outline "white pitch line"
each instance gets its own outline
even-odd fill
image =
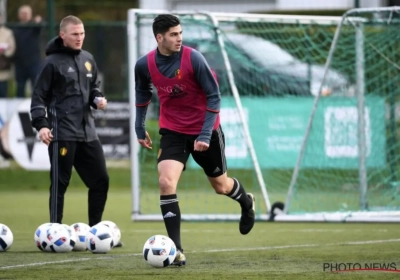
[[[348,242],[345,244],[342,245],[359,245],[372,244],[383,243],[396,242],[400,242],[400,239],[390,239],[386,240],[378,240],[362,241],[358,241]],[[337,244],[340,245],[342,244]]]
[[[79,258],[77,259],[72,259],[60,261],[56,261],[42,262],[33,263],[17,265],[10,266],[0,267],[0,269],[4,269],[19,268],[27,267],[32,266],[40,266],[50,264],[60,264],[74,262],[86,261],[92,259],[90,258]]]
[[[310,228],[312,229],[293,229],[295,230],[287,229],[283,229],[275,231],[277,232],[300,232],[302,233],[317,232],[341,233],[346,232],[364,232],[367,230],[361,228],[357,229],[314,229]],[[239,231],[236,229],[226,229],[216,230],[214,229],[210,230],[182,229],[181,232],[188,233],[218,233],[235,232]],[[123,232],[132,233],[149,233],[154,232],[154,230],[140,229],[131,229],[133,230],[128,230]],[[388,232],[389,230],[389,229],[372,229],[368,231],[371,232]],[[257,232],[261,233],[266,232],[270,232],[270,230],[265,229],[257,229]],[[390,232],[391,231],[399,231],[400,233],[400,230],[390,229]],[[165,229],[160,229],[163,230]]]
[[[194,253],[211,253],[216,252],[214,253],[222,252],[245,251],[251,251],[270,250],[277,249],[300,248],[308,247],[329,246],[352,245],[361,245],[374,244],[383,243],[400,242],[400,239],[389,239],[387,240],[378,240],[362,241],[358,241],[339,243],[316,244],[297,244],[291,245],[269,246],[264,247],[248,248],[236,248],[220,249],[201,251],[191,251]]]
[[[302,248],[324,246],[329,246],[352,245],[361,245],[372,244],[385,243],[400,242],[400,239],[388,239],[386,240],[376,240],[358,241],[344,242],[338,243],[316,244],[300,244],[288,245],[272,246],[249,248],[231,248],[210,250],[196,251],[192,251],[189,253],[216,253],[223,252],[246,251],[273,250],[279,249]],[[23,268],[37,266],[41,266],[51,264],[61,264],[75,262],[80,262],[94,260],[112,259],[125,257],[138,256],[143,255],[138,253],[139,254],[129,254],[113,255],[101,257],[86,258],[70,259],[57,261],[41,262],[24,264],[0,267],[0,270],[19,268]]]
[[[280,229],[275,232],[294,232],[307,233],[312,232],[321,233],[325,232],[332,233],[355,232],[365,232],[366,230],[361,228],[347,229],[326,229],[309,228],[305,229]],[[235,233],[239,230],[235,229],[212,229],[208,230],[202,229],[182,229],[181,232],[184,233],[222,233],[233,232]],[[154,229],[131,229],[129,230],[124,230],[123,233],[154,233]],[[400,229],[396,229],[371,229],[367,231],[372,232],[387,232],[391,231],[392,232],[397,231],[395,232],[400,232]],[[270,230],[264,229],[257,229],[257,232],[262,233],[267,232],[271,232]],[[32,232],[22,231],[13,231],[13,233],[23,234],[27,234]],[[160,228],[160,232],[166,230]]]
[[[114,258],[122,257],[139,256],[142,254],[125,254],[121,255],[114,255],[101,257],[87,258],[68,259],[66,260],[55,261],[41,262],[24,264],[9,266],[0,267],[0,270],[18,268],[22,268],[36,266],[41,266],[51,264],[61,264],[75,262],[80,262],[92,260],[115,259]]]

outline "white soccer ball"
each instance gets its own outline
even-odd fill
[[[41,243],[41,235],[46,232],[48,228],[53,224],[51,223],[43,223],[45,224],[41,224],[35,231],[34,236],[34,241],[37,248],[42,251],[44,250]],[[47,242],[44,243],[45,247],[47,246]]]
[[[74,231],[76,236],[76,240],[75,245],[73,249],[73,251],[85,251],[87,250],[86,243],[86,236],[89,230],[90,230],[90,226],[84,223],[79,222],[79,223],[72,224],[71,227]]]
[[[50,223],[46,224],[48,225],[44,224],[40,226],[41,230],[40,229],[39,237],[40,249],[43,251],[47,252],[51,252],[52,251],[50,247],[50,246],[52,242],[49,233],[50,228],[55,227],[61,225],[58,223]]]
[[[110,251],[114,245],[113,241],[112,230],[107,226],[103,224],[97,224],[90,229],[86,236],[86,243],[87,249],[91,251],[93,253],[106,253]]]
[[[76,241],[76,236],[75,231],[73,227],[67,224],[62,224],[62,226],[64,226],[66,228],[70,235],[70,243],[73,248],[75,247]]]
[[[9,227],[4,224],[0,224],[0,252],[2,252],[6,251],[10,248],[13,243],[13,234]]]
[[[175,245],[173,241],[169,237],[162,235],[154,235],[147,240],[144,245],[143,250],[143,255],[146,262],[152,266],[157,268],[161,268],[169,266],[175,259],[177,250]]]
[[[73,248],[75,244],[74,239],[75,238],[72,234],[72,232],[68,225],[62,224],[57,224],[59,225],[54,225],[50,226],[47,230],[47,239],[50,243],[49,245],[50,249],[52,252],[63,253],[72,251]]]
[[[113,237],[113,242],[115,247],[120,241],[121,239],[121,232],[119,228],[114,222],[110,221],[103,221],[98,224],[103,224],[111,228]]]

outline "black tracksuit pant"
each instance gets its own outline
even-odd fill
[[[88,208],[89,226],[93,226],[101,221],[106,202],[109,185],[109,177],[107,172],[103,150],[99,139],[91,142],[63,141],[53,141],[49,146],[49,153],[51,165],[50,176],[51,180],[49,205],[50,209],[50,222],[55,223],[62,223],[64,203],[64,197],[71,178],[72,167],[75,167],[75,169],[88,189]]]

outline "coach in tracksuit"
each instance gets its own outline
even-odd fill
[[[32,125],[39,133],[40,140],[49,146],[49,155],[51,164],[50,209],[50,223],[62,223],[63,216],[64,196],[70,180],[73,166],[88,188],[88,207],[89,225],[92,226],[101,221],[106,202],[109,185],[109,177],[107,172],[103,150],[95,130],[94,120],[90,107],[97,109],[105,109],[107,102],[100,90],[96,64],[91,54],[81,49],[85,36],[83,23],[78,17],[68,16],[61,21],[60,28],[60,35],[49,42],[46,48],[46,57],[44,65],[39,74],[33,89],[31,108]]]

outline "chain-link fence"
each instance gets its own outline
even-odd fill
[[[106,96],[110,99],[123,99],[127,98],[127,71],[126,26],[125,22],[90,22],[85,24],[85,30],[86,36],[85,38],[84,49],[92,53],[96,61],[103,80],[102,87]],[[40,45],[42,56],[42,61],[45,57],[45,51],[46,45],[49,40],[49,30],[47,24],[41,24]],[[12,29],[16,28],[20,25],[17,23],[8,23],[7,26]],[[22,47],[30,48],[31,46],[27,45]],[[12,97],[12,92],[9,93]],[[57,34],[58,30],[54,33]]]
[[[7,3],[7,13],[4,18],[7,18],[7,26],[13,28],[18,26],[18,9],[23,5],[30,5],[32,9],[32,14],[33,18],[38,15],[42,17],[41,47],[42,59],[45,57],[45,48],[46,44],[51,37],[58,34],[58,25],[62,18],[68,15],[75,15],[82,19],[85,25],[86,37],[84,45],[84,49],[92,53],[96,60],[103,79],[103,88],[104,92],[109,99],[126,99],[128,95],[127,90],[128,77],[127,62],[126,21],[128,9],[141,7],[145,8],[156,9],[164,8],[171,9],[195,9],[197,8],[229,12],[231,7],[235,12],[240,5],[234,5],[228,0],[211,1],[207,0],[198,7],[199,3],[190,0],[184,1],[165,0],[159,1],[121,0],[116,1],[110,0],[94,1],[88,0],[12,0],[12,1],[0,0]],[[275,13],[278,6],[275,1],[268,1],[259,5],[252,6],[252,10],[268,10]],[[14,85],[12,80],[11,87],[10,96],[14,96]],[[28,48],[31,46],[22,46]],[[292,6],[295,8],[299,6]]]
[[[18,13],[20,6],[29,5],[32,10],[32,20],[37,16],[41,16],[42,20],[39,24],[41,28],[40,37],[40,45],[41,59],[45,59],[45,48],[48,41],[59,33],[59,23],[61,19],[68,15],[75,15],[84,21],[86,36],[83,48],[93,54],[100,70],[102,81],[102,88],[108,99],[127,99],[127,75],[126,24],[127,10],[131,8],[137,8],[139,1],[125,0],[113,1],[105,0],[101,1],[73,0],[13,0],[7,2],[7,17],[6,26],[12,29],[21,27],[18,17]],[[15,96],[15,82],[10,80],[9,97]],[[20,45],[19,48],[32,48],[28,45]],[[28,87],[27,92],[27,96],[31,95]],[[28,24],[25,28],[29,28]]]

